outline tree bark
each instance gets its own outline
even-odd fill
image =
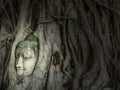
[[[15,35],[10,39],[14,41],[6,45],[6,47],[10,45],[8,48],[9,53],[6,51],[4,56],[7,57],[8,54],[10,54],[7,59],[5,58],[2,59],[2,65],[5,65],[7,67],[2,67],[0,76],[0,80],[3,80],[0,84],[1,90],[119,90],[120,78],[119,67],[120,69],[119,60],[119,46],[120,42],[119,37],[120,31],[119,33],[120,26],[119,6],[117,6],[115,1],[111,0],[101,1],[103,0],[55,0],[21,0],[23,1],[18,0],[18,2],[15,0],[7,0],[3,3],[2,12],[0,8],[0,15],[1,15],[0,19],[1,25],[7,26],[6,31],[12,30],[10,35]],[[29,34],[33,34],[38,38],[39,42],[39,50],[38,59],[35,68],[33,72],[30,76],[24,77],[22,78],[24,79],[22,84],[18,85],[18,81],[15,64],[16,60],[15,53],[17,46],[20,42],[25,40],[25,39]],[[12,19],[11,20],[10,15],[13,15]],[[10,10],[6,6],[11,7]],[[18,5],[15,8],[15,4]],[[3,28],[0,29],[3,30]]]

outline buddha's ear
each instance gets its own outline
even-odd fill
[[[38,47],[39,49],[38,42],[31,42],[33,50],[34,49],[37,53],[38,51]]]

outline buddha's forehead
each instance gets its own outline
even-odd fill
[[[16,49],[16,53],[22,53],[29,54],[34,52],[34,50],[32,48],[28,46],[29,47],[19,47]]]
[[[27,46],[21,47],[17,47],[16,52],[16,54],[22,54],[26,55],[33,54],[34,51],[33,48],[32,49],[29,45]]]
[[[22,41],[17,45],[15,54],[30,54],[35,52],[34,49],[35,51],[38,46],[38,42],[34,41],[30,41],[26,40],[24,41]]]
[[[30,47],[32,43],[29,41],[23,41],[18,44],[18,48],[25,48]]]
[[[25,40],[25,41],[20,42],[17,46],[19,48],[20,48],[33,47],[37,47],[38,46],[38,42]]]

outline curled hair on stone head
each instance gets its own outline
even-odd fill
[[[36,41],[37,43],[38,39],[38,38],[32,34],[29,34],[25,39],[25,40],[32,41]]]
[[[31,34],[29,34],[25,39],[25,40],[20,42],[17,46],[17,50],[16,51],[17,53],[21,52],[21,48],[25,48],[29,47],[33,49],[36,54],[37,55],[38,55],[38,51],[39,47],[38,49],[39,45],[39,42],[37,37]]]
[[[25,41],[29,41],[32,42],[38,46],[38,38],[32,34],[29,34],[25,39]]]

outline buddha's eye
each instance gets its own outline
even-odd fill
[[[26,60],[28,60],[32,58],[32,56],[23,55],[23,58]]]

